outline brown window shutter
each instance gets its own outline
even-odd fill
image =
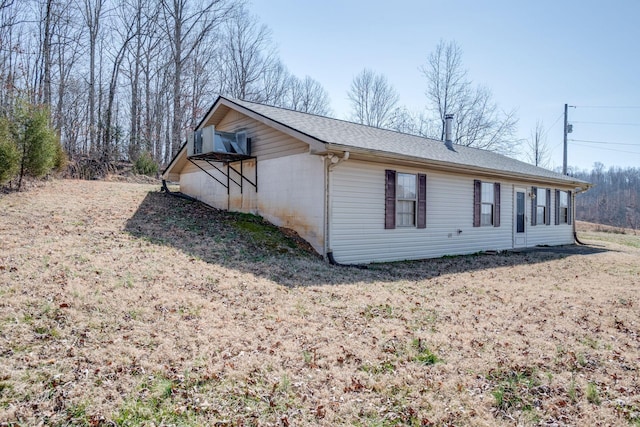
[[[426,186],[427,178],[425,174],[418,174],[418,188],[417,201],[418,205],[417,210],[417,228],[426,228]]]
[[[473,223],[473,227],[480,227],[481,223],[481,180],[474,180],[474,198]]]
[[[385,173],[385,229],[395,229],[396,207],[396,170],[386,170]]]
[[[572,210],[572,192],[570,191],[567,192],[568,194],[567,198],[568,202],[568,213],[567,211],[568,224],[571,225],[572,223],[572,219],[573,215]]]
[[[493,216],[494,227],[499,227],[500,225],[500,187],[501,189],[500,183],[496,182],[495,184],[494,182],[494,218]]]
[[[551,205],[551,191],[548,187],[546,190],[546,198],[545,219],[545,225],[550,225],[551,223],[551,213],[550,209]]]
[[[555,189],[555,225],[559,225],[560,223],[560,190]]]
[[[537,196],[537,187],[531,187],[532,195],[535,196],[531,198],[531,211],[532,209],[531,216],[531,226],[535,226],[537,222],[537,208],[536,204],[537,204],[536,200]]]

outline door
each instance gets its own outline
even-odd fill
[[[526,247],[526,190],[522,188],[515,188],[514,197],[514,248],[521,247]]]

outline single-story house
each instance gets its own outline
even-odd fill
[[[484,150],[451,144],[450,137],[444,142],[281,108],[220,96],[162,174],[165,180],[179,182],[182,192],[217,208],[256,214],[279,226],[293,229],[330,261],[347,264],[416,259],[545,245],[574,244],[574,198],[576,193],[588,189],[589,183]]]

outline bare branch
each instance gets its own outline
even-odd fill
[[[351,117],[354,121],[371,126],[382,128],[390,126],[392,114],[399,99],[398,95],[394,88],[389,84],[386,77],[381,74],[377,74],[371,70],[367,69],[363,69],[359,74],[354,77],[347,95],[351,103],[352,110]]]
[[[494,101],[490,90],[482,87],[473,88],[472,83],[467,76],[467,71],[463,68],[461,48],[454,42],[447,43],[441,41],[429,56],[425,65],[421,66],[420,70],[427,80],[427,88],[425,92],[431,110],[440,122],[439,138],[444,140],[444,115],[451,113],[455,116],[455,131],[454,142],[462,145],[480,148],[505,154],[514,154],[518,142],[514,137],[517,125],[517,116],[515,110],[507,112],[500,110]]]

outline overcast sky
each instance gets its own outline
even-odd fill
[[[562,165],[563,110],[565,102],[576,107],[569,110],[569,121],[575,126],[569,142],[569,165],[589,170],[597,160],[607,166],[640,167],[640,0],[536,0],[438,1],[399,0],[393,1],[365,0],[251,0],[250,9],[270,28],[281,58],[291,72],[300,77],[308,75],[320,82],[330,94],[335,117],[348,118],[349,108],[346,93],[354,76],[366,67],[385,75],[400,94],[400,103],[412,110],[424,110],[426,82],[418,69],[441,39],[455,41],[463,48],[463,60],[472,80],[491,89],[495,100],[505,110],[517,109],[520,120],[518,134],[519,138],[529,138],[537,120],[541,120],[548,131],[547,141],[552,151],[551,167]]]

